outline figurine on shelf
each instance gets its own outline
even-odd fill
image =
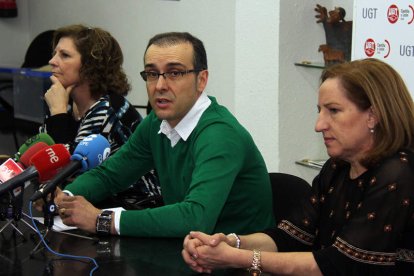
[[[352,21],[346,21],[345,18],[346,13],[344,9],[340,7],[336,7],[328,13],[326,8],[318,4],[317,3],[315,10],[317,13],[316,18],[318,18],[317,23],[322,23],[325,29],[326,43],[319,46],[319,52],[323,52],[325,65],[329,65],[343,62],[351,60],[352,29]]]

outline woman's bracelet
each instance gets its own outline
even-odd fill
[[[236,239],[236,243],[235,247],[238,249],[240,248],[241,242],[241,241],[238,235],[234,233],[231,233],[226,236],[230,237],[231,236],[235,238]]]
[[[261,265],[261,251],[256,249],[254,249],[253,252],[253,257],[251,266],[248,270],[250,275],[255,276],[259,276],[262,274]]]

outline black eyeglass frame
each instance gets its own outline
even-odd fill
[[[168,77],[171,76],[172,73],[176,73],[180,75],[180,77],[182,77],[187,74],[192,73],[198,73],[206,69],[192,69],[190,70],[179,71],[177,70],[169,71],[162,73],[160,73],[152,71],[150,72],[145,70],[140,72],[140,74],[143,80],[147,82],[148,80],[147,74],[149,73],[156,74],[158,75],[156,79],[155,79],[152,81],[158,80],[160,76],[163,76],[165,80],[166,79],[175,80]]]

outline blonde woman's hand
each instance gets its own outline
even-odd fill
[[[204,249],[202,252],[209,252],[204,250],[209,247],[213,248],[217,246],[221,243],[230,244],[231,242],[227,236],[222,233],[218,233],[213,235],[209,235],[202,232],[196,231],[191,231],[185,238],[183,243],[183,247],[182,254],[184,260],[190,268],[197,272],[202,273],[211,273],[212,269],[209,267],[201,265],[198,261],[200,254],[199,249],[205,248]]]

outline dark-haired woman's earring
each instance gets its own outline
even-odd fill
[[[370,128],[370,132],[373,133],[374,133],[374,128]]]

